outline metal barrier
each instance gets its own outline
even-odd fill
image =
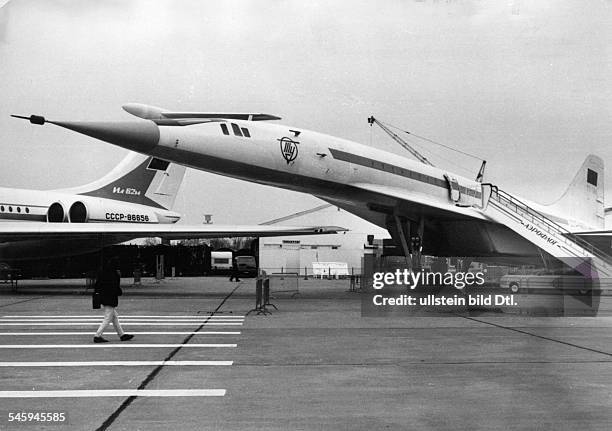
[[[288,273],[276,273],[268,274],[268,280],[276,280],[272,284],[272,288],[270,292],[273,294],[282,293],[291,293],[291,296],[294,297],[299,294],[299,273]]]
[[[21,274],[20,270],[16,269],[2,269],[0,272],[0,277],[4,283],[10,283],[11,287],[13,291],[17,291],[18,283]]]
[[[351,292],[356,292],[360,289],[361,277],[360,275],[356,275],[352,274],[354,275],[350,275],[350,286],[348,291]]]
[[[278,309],[275,305],[270,302],[270,280],[271,279],[267,278],[263,281],[263,309],[267,311],[266,307],[268,306],[272,306],[275,310],[279,310]]]
[[[85,275],[85,290],[81,293],[85,295],[87,295],[88,294],[90,289],[95,292],[95,287],[97,279],[96,277],[97,277],[96,273],[90,271],[83,275]]]
[[[265,277],[258,277],[256,281],[255,298],[255,307],[247,312],[246,315],[248,315],[254,311],[258,315],[264,314],[262,315],[273,314],[265,308],[268,305],[274,306],[275,310],[277,307],[269,303],[269,278]]]

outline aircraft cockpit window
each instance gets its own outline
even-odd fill
[[[242,137],[243,136],[239,126],[237,124],[233,123],[231,123],[232,129],[234,133],[234,135]]]
[[[234,123],[230,123],[232,128],[232,130],[235,136],[241,137],[245,137],[249,138],[251,137],[250,133],[248,129],[244,127],[240,127],[239,125]],[[230,135],[229,130],[227,124],[221,122],[220,126],[222,131],[224,135]]]

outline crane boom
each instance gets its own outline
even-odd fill
[[[419,161],[430,166],[434,166],[426,157],[421,154],[409,144],[400,137],[386,126],[375,118],[372,116],[368,118],[368,122],[371,126],[372,124],[376,124],[384,131],[394,140],[413,155]]]

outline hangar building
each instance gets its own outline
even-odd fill
[[[311,226],[334,225],[349,229],[349,231],[333,235],[270,237],[259,239],[259,268],[269,273],[287,272],[313,275],[313,263],[342,263],[346,263],[348,267],[348,272],[358,274],[361,270],[361,262],[368,235],[374,235],[377,239],[390,237],[387,231],[331,204],[325,204],[314,208],[264,223],[268,225]]]

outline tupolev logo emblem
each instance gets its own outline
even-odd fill
[[[288,137],[284,137],[278,140],[280,144],[281,153],[288,164],[294,160],[295,160],[298,154],[298,149],[297,145],[300,142],[295,141]]]

